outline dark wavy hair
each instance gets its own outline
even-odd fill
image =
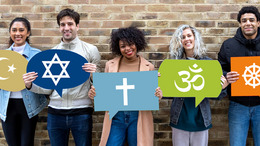
[[[110,49],[114,55],[122,55],[120,51],[119,42],[120,40],[128,43],[129,45],[134,44],[135,44],[136,48],[137,48],[137,52],[144,50],[146,50],[145,49],[147,45],[144,35],[144,33],[140,30],[135,27],[129,27],[127,28],[120,28],[116,30],[113,30],[111,34],[110,45]]]
[[[72,9],[67,8],[62,10],[61,10],[57,16],[57,23],[60,27],[60,21],[63,17],[67,16],[71,17],[75,22],[77,26],[78,25],[80,20],[80,16],[79,13],[78,13]]]
[[[16,22],[22,22],[25,27],[26,28],[29,33],[30,31],[30,34],[26,39],[26,41],[29,45],[30,44],[29,37],[30,36],[31,36],[31,27],[30,23],[26,18],[20,17],[16,17],[16,18],[12,20],[9,26],[9,33],[11,30],[12,25]],[[9,41],[9,48],[14,42],[11,38],[10,36]]]
[[[241,23],[241,19],[240,21],[242,15],[246,13],[253,13],[256,17],[258,22],[260,18],[260,15],[258,9],[254,6],[246,6],[242,8],[239,12],[237,17],[237,21],[240,23]]]

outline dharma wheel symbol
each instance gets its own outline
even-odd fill
[[[243,75],[241,76],[244,77],[245,83],[245,85],[253,86],[254,89],[255,87],[260,85],[260,66],[256,65],[255,64],[254,62],[253,65],[252,65],[248,67],[244,67],[246,68]]]

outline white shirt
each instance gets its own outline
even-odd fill
[[[22,95],[21,91],[16,91],[18,92],[11,92],[10,97],[8,98],[17,99],[22,99]],[[25,45],[27,44],[22,45],[24,46],[14,47],[13,45],[12,50],[14,51],[22,55],[22,54],[24,51]]]

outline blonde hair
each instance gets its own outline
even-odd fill
[[[195,28],[188,25],[180,25],[176,30],[171,39],[169,48],[170,54],[170,58],[175,59],[180,59],[185,57],[185,51],[181,42],[182,38],[183,31],[188,28],[191,29],[191,30],[193,34],[195,39],[194,51],[194,57],[197,58],[201,58],[205,56],[206,56],[207,49],[206,48],[203,42],[202,38],[200,34]]]

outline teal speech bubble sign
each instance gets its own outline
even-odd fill
[[[195,106],[197,107],[200,103],[205,97],[216,98],[218,97],[222,89],[220,82],[220,80],[222,73],[222,68],[217,60],[164,60],[160,66],[158,71],[162,75],[158,79],[158,84],[162,91],[164,97],[195,97]]]

